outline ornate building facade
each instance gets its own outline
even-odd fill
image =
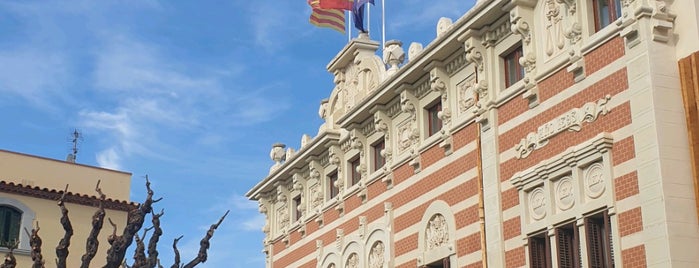
[[[699,4],[692,0],[482,0],[455,22],[443,17],[437,24],[436,38],[426,46],[413,42],[405,53],[400,41],[387,42],[382,59],[376,56],[379,44],[362,35],[350,42],[327,66],[336,83],[328,99],[321,101],[319,113],[325,122],[314,137],[303,135],[298,151],[275,143],[270,156],[275,162],[268,175],[250,190],[246,196],[259,202],[260,212],[266,216],[264,249],[269,267],[699,267],[699,235],[696,168],[691,164],[699,150],[691,135],[691,112],[683,98],[685,73],[677,62],[699,50]]]
[[[98,209],[100,197],[96,189],[99,180],[99,187],[106,197],[103,203],[105,211],[105,223],[98,237],[99,246],[90,266],[100,267],[106,264],[106,252],[109,247],[108,236],[112,234],[113,229],[108,222],[107,217],[116,224],[120,235],[126,223],[127,213],[138,205],[129,201],[131,173],[106,169],[19,153],[0,150],[0,252],[6,253],[8,244],[17,243],[17,248],[13,251],[17,261],[17,267],[31,267],[33,263],[30,253],[30,232],[35,225],[40,227],[38,234],[42,241],[42,251],[43,259],[47,266],[52,267],[57,259],[56,248],[65,233],[61,223],[62,211],[57,204],[68,184],[64,199],[64,204],[69,213],[73,234],[70,240],[72,244],[66,263],[66,267],[81,267],[81,256],[86,253],[86,241],[92,229],[93,216]]]

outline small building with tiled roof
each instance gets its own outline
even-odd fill
[[[28,233],[37,223],[40,228],[39,235],[43,241],[42,250],[43,259],[48,263],[56,259],[55,249],[65,232],[60,221],[62,214],[57,202],[65,192],[64,203],[69,212],[69,216],[74,233],[71,239],[70,253],[67,259],[67,267],[79,267],[85,250],[85,243],[92,228],[92,219],[99,206],[100,197],[96,189],[98,182],[101,190],[107,197],[103,204],[106,213],[105,222],[110,218],[120,229],[125,226],[128,212],[139,205],[129,201],[131,173],[52,159],[4,150],[0,150],[0,252],[7,252],[6,244],[19,241],[14,254],[17,259],[17,267],[30,267],[31,263],[29,237]],[[99,247],[91,264],[100,267],[104,265],[109,244],[106,239],[113,231],[109,224],[105,223],[98,237]]]

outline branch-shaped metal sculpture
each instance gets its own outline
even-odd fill
[[[177,247],[177,244],[180,239],[184,237],[182,236],[181,236],[173,240],[173,248],[175,256],[174,257],[175,262],[174,263],[171,267],[172,268],[180,268],[180,264],[181,260],[180,257],[180,253]]]
[[[216,224],[212,224],[207,232],[205,236],[200,242],[200,248],[197,257],[182,267],[185,268],[192,268],[201,263],[205,263],[208,257],[207,252],[210,245],[210,240],[213,236],[214,232],[222,222],[228,214],[229,212],[228,210],[219,220]]]
[[[57,268],[66,268],[66,260],[69,253],[70,239],[73,234],[73,229],[70,220],[68,216],[68,210],[65,206],[64,202],[66,194],[68,189],[68,185],[67,185],[61,196],[58,202],[58,206],[60,207],[62,214],[60,221],[63,228],[65,232],[63,238],[59,242],[56,248],[56,253],[57,257],[56,262]]]
[[[97,211],[93,214],[92,221],[92,228],[90,233],[86,241],[86,249],[85,253],[81,258],[82,262],[81,264],[81,268],[89,268],[90,263],[96,254],[99,246],[98,236],[101,231],[104,222],[104,218],[106,214],[104,207],[104,203],[106,199],[106,195],[104,194],[99,186],[101,182],[98,180],[95,190],[99,196],[99,207]]]
[[[24,229],[30,239],[31,254],[32,262],[33,260],[32,268],[44,268],[44,264],[43,257],[41,251],[42,241],[38,234],[40,228],[37,220],[35,223],[37,225],[30,231],[25,228]]]

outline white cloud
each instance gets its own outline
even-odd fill
[[[106,168],[117,170],[121,169],[120,159],[121,160],[116,148],[112,147],[98,153],[96,159],[97,157],[97,162],[99,166]]]
[[[67,72],[67,67],[65,61],[64,56],[58,53],[31,48],[22,48],[20,49],[11,49],[8,51],[0,51],[0,93],[6,96],[11,95],[18,96],[42,108],[53,108],[50,99],[62,98],[59,94],[61,94],[60,89],[66,78]]]

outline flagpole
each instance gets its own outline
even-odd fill
[[[385,0],[381,0],[382,2],[382,10],[381,19],[382,19],[381,23],[382,39],[381,37],[382,43],[382,49],[385,48],[386,37],[385,36]]]
[[[368,3],[364,5],[368,6],[367,7],[367,31],[370,36],[371,29],[370,25],[371,20],[370,13],[371,5],[369,5]]]
[[[344,11],[349,15],[347,16],[349,21],[347,25],[348,33],[348,43],[351,42],[352,25],[352,13],[348,11]]]

